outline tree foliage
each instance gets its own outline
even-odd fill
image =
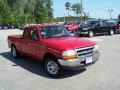
[[[69,16],[69,12],[71,9],[71,3],[70,2],[66,2],[65,5],[67,11],[68,9],[68,18]]]
[[[79,15],[83,14],[82,19],[84,20],[88,20],[89,19],[89,15],[85,12],[82,10],[81,12],[81,8],[82,8],[80,3],[71,4],[70,2],[66,2],[65,4],[66,10],[68,10],[68,17],[63,17],[65,18],[61,17],[63,18],[56,18],[56,20],[61,20],[59,19],[63,20],[64,18],[64,22],[66,20],[76,19],[75,20],[77,19],[80,20],[81,16]],[[74,13],[74,16],[71,16],[69,13],[71,11],[75,12]]]
[[[9,23],[13,24],[24,23],[37,23],[35,22],[40,23],[51,22],[53,18],[53,13],[52,4],[53,6],[52,0],[0,0],[0,23],[5,23],[9,24]]]
[[[77,16],[78,18],[78,16],[81,12],[81,7],[80,3],[75,3],[77,4],[73,4],[71,8],[72,8],[72,9],[75,13]]]

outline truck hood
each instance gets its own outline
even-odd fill
[[[49,48],[50,48],[60,51],[71,50],[75,49],[82,48],[90,46],[96,45],[96,43],[86,39],[82,38],[73,37],[69,36],[71,37],[65,37],[53,38],[45,39],[44,41],[44,45],[48,47]]]

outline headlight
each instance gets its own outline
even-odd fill
[[[97,52],[101,52],[100,51],[99,45],[95,45],[94,50],[95,54]]]
[[[76,52],[73,50],[69,50],[67,51],[63,51],[62,55],[63,59],[73,59],[77,58]]]

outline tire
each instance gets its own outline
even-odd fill
[[[93,31],[89,31],[88,35],[89,37],[93,37],[94,35]]]
[[[15,46],[11,46],[11,53],[12,55],[15,59],[19,57],[19,54]]]
[[[50,57],[46,59],[44,63],[45,72],[50,76],[52,77],[56,77],[59,76],[61,69],[61,67],[56,58],[52,57]]]
[[[114,35],[114,31],[115,30],[111,29],[110,28],[109,35]]]

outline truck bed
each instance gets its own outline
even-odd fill
[[[22,35],[11,35],[9,36],[8,37],[8,46],[10,47],[12,43],[17,44],[15,45],[20,45],[20,40],[22,37]]]
[[[12,35],[8,36],[8,38],[21,38],[23,36],[21,35]]]

